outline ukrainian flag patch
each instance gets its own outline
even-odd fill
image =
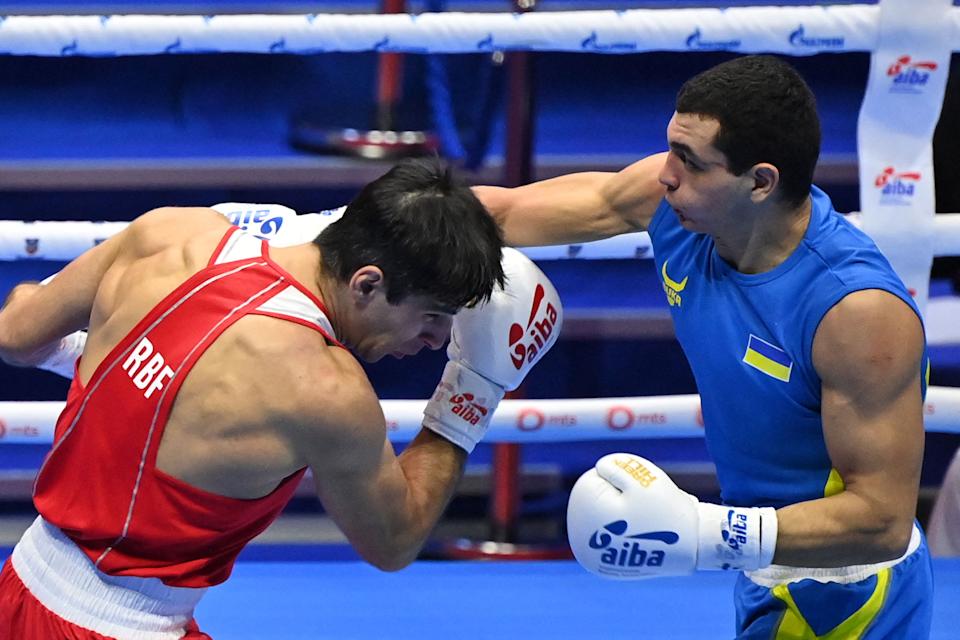
[[[743,362],[776,379],[785,382],[789,382],[793,364],[786,352],[750,333]]]

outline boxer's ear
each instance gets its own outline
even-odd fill
[[[372,299],[379,292],[384,292],[386,284],[384,275],[382,271],[379,267],[372,265],[367,265],[354,272],[349,281],[348,287],[355,300],[360,303],[365,303]]]

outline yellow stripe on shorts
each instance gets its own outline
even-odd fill
[[[886,601],[891,577],[891,568],[888,567],[877,573],[877,583],[871,596],[860,608],[832,630],[821,636],[817,636],[801,614],[786,584],[777,585],[772,591],[773,596],[784,602],[787,606],[773,640],[860,640],[865,631],[878,615]]]

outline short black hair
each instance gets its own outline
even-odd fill
[[[435,158],[404,160],[364,187],[350,203],[341,218],[324,229],[314,241],[320,248],[325,269],[344,283],[362,266],[373,265],[384,271],[387,301],[394,305],[410,295],[421,295],[454,310],[489,300],[495,286],[504,284],[501,256],[503,241],[501,230],[468,186],[456,177],[450,168]]]
[[[740,175],[757,163],[765,162],[776,166],[780,173],[779,195],[785,203],[800,205],[809,194],[820,149],[821,133],[814,95],[804,80],[792,66],[775,57],[767,55],[750,55],[724,62],[693,77],[682,86],[676,99],[676,112],[708,116],[719,121],[719,130],[712,144],[726,156],[729,170],[736,175]]]

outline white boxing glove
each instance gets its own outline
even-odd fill
[[[496,407],[506,392],[517,388],[529,371],[555,343],[562,326],[562,306],[558,294],[550,281],[530,259],[515,249],[503,248],[502,264],[506,279],[505,288],[495,289],[489,301],[476,307],[461,310],[454,318],[447,353],[449,359],[440,382],[426,407],[423,425],[453,442],[469,453],[483,437]]]
[[[773,559],[777,533],[777,516],[774,508],[739,508],[699,502],[696,498],[679,489],[663,471],[645,458],[625,453],[616,453],[602,457],[593,468],[581,476],[571,491],[567,515],[568,540],[575,557],[586,569],[602,577],[625,580],[688,574],[699,569],[754,570],[768,566]]]
[[[56,346],[37,363],[35,367],[55,373],[65,378],[74,379],[76,361],[82,354],[87,338],[87,331],[81,330],[72,333],[62,338]]]
[[[347,206],[299,215],[293,210],[285,206],[277,204],[237,203],[229,202],[212,205],[211,208],[225,216],[232,224],[269,242],[270,246],[283,247],[312,242],[325,227],[341,218]]]

